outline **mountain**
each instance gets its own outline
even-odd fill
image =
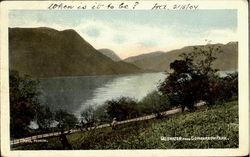
[[[162,51],[155,51],[157,52],[146,53],[136,56],[129,57],[123,60],[126,62],[130,63],[131,62],[132,63],[138,61],[143,60],[154,57],[159,56],[165,53]]]
[[[76,31],[71,29],[69,30],[59,31],[54,29],[43,27],[37,28],[9,28],[9,53],[10,69],[19,71],[20,75],[28,75],[31,77],[48,77],[71,76],[98,75],[107,75],[118,74],[137,73],[144,72],[144,71],[132,64],[123,62],[124,61],[115,62],[109,58],[98,51],[80,36]]]
[[[192,52],[192,51],[195,46],[191,46],[187,46],[180,49],[178,49],[156,55],[151,55],[155,53],[153,53],[145,54],[128,58],[124,60],[125,62],[134,64],[135,65],[140,68],[145,70],[146,69],[156,71],[165,71],[170,69],[169,67],[170,63],[179,58],[180,59],[179,55],[185,52],[187,53]],[[220,46],[222,51],[225,53],[220,53],[216,56],[217,58],[214,63],[213,66],[221,70],[234,70],[238,69],[238,42],[228,42],[230,43],[224,45],[222,44],[215,44],[216,47]],[[206,49],[209,45],[205,45]],[[198,46],[196,46],[196,47],[200,47]]]
[[[117,61],[115,62],[120,61],[121,61],[121,58],[113,51],[109,49],[99,49],[98,51],[100,52],[114,61]]]

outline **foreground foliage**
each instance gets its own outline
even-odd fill
[[[66,111],[60,110],[53,112],[50,110],[49,105],[40,104],[38,99],[40,94],[39,81],[29,78],[29,76],[22,76],[16,71],[10,71],[9,81],[10,83],[9,87],[10,87],[9,91],[10,95],[10,134],[11,138],[18,138],[30,136],[35,135],[40,133],[49,132],[53,129],[57,130],[60,129],[68,129],[74,127],[77,122],[77,118],[71,114]],[[38,126],[38,130],[31,129],[29,126],[32,121],[36,122]],[[54,121],[58,122],[57,128],[50,128]]]
[[[186,112],[168,116],[160,120],[156,119],[125,124],[118,126],[117,130],[113,130],[110,128],[97,129],[68,135],[68,139],[74,149],[157,149],[193,148],[237,148],[239,143],[238,140],[238,101],[233,101],[223,104],[218,104],[210,107],[204,106],[200,107],[200,109],[195,112]],[[21,145],[13,149],[62,149],[62,147],[58,137],[48,139],[48,143],[33,144]],[[178,137],[180,136],[184,138],[197,137],[214,137],[218,136],[227,138],[227,140],[202,140],[192,141],[161,141],[161,136],[168,137]]]
[[[39,105],[38,101],[38,97],[39,91],[38,93],[37,86],[38,82],[31,79],[28,79],[27,76],[23,77],[20,77],[18,72],[16,71],[10,71],[10,77],[9,75],[10,83],[9,88],[10,98],[10,131],[11,137],[20,137],[24,135],[28,134],[28,126],[30,123],[30,121],[34,119],[36,114],[35,113],[36,109]]]

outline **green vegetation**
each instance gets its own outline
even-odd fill
[[[10,134],[11,138],[18,138],[35,135],[42,133],[51,132],[52,128],[51,127],[53,122],[57,121],[58,123],[57,128],[53,128],[53,130],[65,129],[69,129],[74,127],[77,122],[77,118],[73,115],[66,112],[68,111],[59,110],[55,112],[50,111],[49,106],[44,106],[38,102],[38,97],[40,93],[38,87],[39,82],[32,79],[27,76],[20,76],[17,71],[10,71],[10,129]],[[38,125],[39,129],[35,130],[29,128],[30,121],[36,121]]]
[[[212,68],[213,64],[216,59],[215,55],[222,52],[220,48],[213,45],[204,48],[200,48],[194,47],[194,50],[190,53],[185,53],[181,54],[182,59],[176,60],[170,64],[170,68],[173,70],[165,80],[161,83],[159,87],[159,91],[169,99],[171,106],[180,106],[184,112],[185,107],[191,110],[195,109],[194,104],[200,101],[204,101],[208,105],[214,105],[218,101],[225,101],[233,96],[232,92],[238,84],[238,74],[234,74],[234,76],[228,76],[224,78],[218,76],[218,69]],[[237,96],[237,91],[235,93]],[[224,94],[229,93],[231,94]]]
[[[121,120],[130,119],[136,117],[138,117],[138,110],[136,108],[137,102],[134,100],[130,98],[126,97],[123,97],[116,100],[112,100],[108,101],[103,105],[107,105],[107,113],[111,119],[115,118],[120,121]]]
[[[119,125],[118,126],[117,130],[112,130],[111,127],[81,132],[73,134],[67,136],[69,143],[71,143],[74,149],[155,149],[196,148],[238,148],[238,101],[234,100],[223,104],[217,104],[211,107],[205,106],[200,107],[196,112],[184,112],[165,117],[162,119],[154,119]],[[23,149],[63,149],[58,136],[53,138],[49,138],[47,143],[26,144],[15,147],[16,150]],[[193,141],[161,141],[161,136],[168,137],[178,137],[180,136],[184,138],[199,137],[214,137],[218,136],[227,138],[227,140],[209,140],[199,141],[201,140]]]
[[[38,95],[37,84],[39,83],[30,79],[27,79],[27,77],[20,77],[18,72],[16,71],[10,71],[10,77],[9,75],[10,83],[10,133],[12,137],[20,137],[24,136],[28,134],[28,124],[29,126],[31,119],[32,121],[35,117],[35,113],[36,109],[39,105],[38,100]]]
[[[167,98],[159,93],[158,91],[154,91],[150,93],[140,101],[138,102],[137,100],[127,97],[121,97],[119,98],[106,101],[104,104],[94,107],[91,105],[85,107],[81,114],[81,126],[86,128],[86,126],[95,126],[99,124],[108,123],[112,122],[112,121],[115,117],[118,121],[125,120],[133,118],[154,113],[158,114],[161,112],[171,109],[171,106],[169,106],[169,102]]]
[[[180,59],[175,58],[175,60],[169,64],[171,71],[163,82],[159,85],[157,90],[149,94],[140,101],[127,97],[121,97],[117,99],[107,100],[103,105],[96,107],[88,106],[82,111],[80,124],[75,116],[63,110],[59,110],[55,112],[51,112],[49,108],[38,103],[38,95],[37,82],[23,75],[19,76],[17,72],[11,71],[10,76],[10,91],[11,137],[14,138],[26,136],[37,133],[50,131],[52,123],[57,122],[58,124],[55,130],[68,130],[77,127],[82,130],[81,132],[66,136],[69,132],[65,134],[61,133],[61,143],[59,137],[48,138],[48,143],[44,143],[26,144],[15,147],[14,149],[63,149],[66,143],[71,143],[74,149],[142,149],[203,148],[238,148],[238,101],[232,99],[238,97],[238,73],[229,74],[225,77],[218,76],[218,69],[214,69],[214,64],[222,49],[217,45],[208,45],[206,46],[193,47],[193,52],[183,53],[180,55]],[[19,61],[14,61],[12,68],[16,68],[23,72],[31,72],[31,77],[47,77],[56,76],[113,74],[124,73],[143,72],[139,68],[124,62],[115,62],[101,54],[79,36],[76,32],[69,30],[60,32],[46,28],[37,29],[10,29],[10,40],[16,41],[26,32],[30,32],[28,38],[22,39],[23,43],[35,46],[30,40],[38,40],[34,34],[39,34],[42,29],[44,33],[39,42],[39,50],[50,41],[55,45],[62,42],[64,47],[56,48],[52,49],[47,47],[46,52],[42,52],[43,56],[33,55],[31,56],[50,62],[44,67],[37,62],[37,58],[31,58],[31,61],[24,60],[25,63],[30,64],[29,68],[38,68],[41,70],[33,69],[23,69]],[[152,113],[157,114],[157,118],[145,121],[141,121],[120,125],[114,131],[110,127],[100,129],[86,129],[104,123],[109,123],[114,119],[120,121],[142,116]],[[185,140],[169,141],[160,140],[161,138],[174,137],[190,138],[195,137],[219,137],[227,137],[227,140],[195,140],[189,141]],[[23,60],[21,52],[26,52],[22,44],[13,42],[10,46],[10,58],[14,51],[18,51],[15,58]],[[183,113],[179,113],[171,116],[164,117],[159,113],[177,107],[181,107]],[[46,59],[52,52],[65,58],[52,63]],[[32,120],[36,121],[40,128],[35,131],[27,128]],[[195,104],[202,101],[207,105],[196,110]],[[78,64],[68,66],[66,72],[63,67],[69,62]],[[36,53],[37,47],[28,52],[31,54]],[[83,48],[87,50],[85,55],[81,53]],[[58,66],[63,71],[57,70]],[[186,107],[188,112],[183,112]],[[67,43],[70,41],[76,41],[72,43]],[[67,38],[73,40],[63,40]],[[83,131],[84,126],[87,131]],[[50,73],[55,71],[59,73]],[[89,62],[81,62],[84,60]]]
[[[47,130],[50,129],[51,126],[53,122],[53,113],[51,112],[49,107],[47,106],[41,106],[41,105],[36,108],[38,108],[36,114],[37,112],[36,121],[39,127],[39,129],[43,130]]]
[[[138,109],[141,116],[144,115],[153,113],[157,114],[164,111],[168,110],[172,108],[170,105],[168,98],[166,96],[162,95],[157,91],[154,91],[150,93],[140,101],[138,103],[136,108]]]
[[[55,115],[55,119],[58,123],[57,127],[63,129],[63,130],[68,129],[70,129],[74,127],[77,123],[77,119],[73,114],[69,114],[67,111],[61,110],[57,110],[59,111],[56,111]]]
[[[115,118],[119,121],[139,117],[145,115],[151,114],[153,113],[158,114],[161,112],[171,109],[171,107],[168,100],[166,96],[162,95],[157,91],[154,91],[150,93],[140,101],[138,101],[129,97],[121,97],[119,98],[106,101],[105,103],[99,106],[95,107],[91,105],[88,106],[82,111],[81,116],[81,121],[82,127],[91,126],[92,126],[105,123],[110,123]]]

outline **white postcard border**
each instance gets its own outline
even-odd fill
[[[9,104],[8,89],[9,91],[8,82],[9,71],[8,62],[8,11],[13,9],[18,10],[31,10],[35,9],[44,10],[48,10],[48,5],[54,1],[17,1],[1,2],[1,30],[0,35],[1,46],[0,48],[1,56],[0,60],[1,64],[1,152],[3,156],[53,156],[51,155],[60,156],[105,156],[109,157],[116,156],[143,156],[147,157],[152,156],[202,156],[235,156],[248,154],[249,138],[249,78],[248,74],[249,70],[248,55],[248,5],[247,1],[214,1],[210,0],[210,1],[141,1],[68,1],[62,1],[61,3],[74,5],[83,4],[92,5],[97,2],[106,3],[112,2],[115,6],[122,2],[124,2],[132,6],[136,2],[140,2],[140,6],[135,9],[150,9],[154,3],[164,4],[185,3],[198,4],[200,9],[238,9],[238,27],[237,25],[239,42],[239,58],[238,62],[239,66],[239,148],[229,149],[180,149],[156,150],[158,149],[150,150],[91,150],[57,151],[53,150],[45,151],[46,150],[38,151],[10,151],[9,117]],[[56,3],[60,3],[58,0]]]

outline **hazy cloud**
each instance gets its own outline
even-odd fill
[[[114,35],[114,40],[113,41],[118,44],[121,44],[125,42],[126,40],[126,38],[124,36],[120,35]]]
[[[142,48],[153,48],[157,46],[157,43],[154,41],[148,40],[143,41],[138,43]]]
[[[100,36],[100,31],[96,28],[90,28],[86,29],[85,33],[90,37],[96,38]]]

